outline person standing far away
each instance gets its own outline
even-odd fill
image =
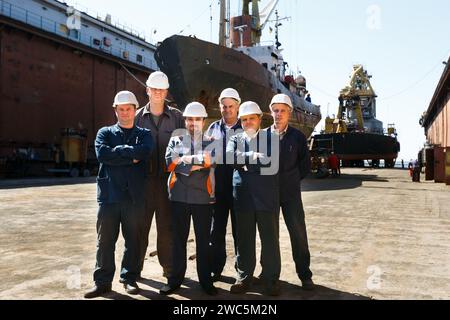
[[[139,127],[150,129],[155,145],[155,149],[150,160],[149,169],[149,178],[147,186],[143,189],[146,199],[146,219],[142,226],[143,244],[141,252],[141,257],[140,268],[142,272],[147,250],[149,233],[154,215],[156,219],[157,235],[157,253],[159,262],[163,269],[163,277],[167,277],[173,267],[172,256],[172,230],[170,214],[170,205],[166,185],[169,174],[165,162],[165,152],[169,141],[173,131],[177,129],[184,128],[185,124],[181,113],[178,109],[168,106],[166,99],[168,94],[169,84],[168,77],[163,72],[157,71],[151,74],[147,81],[147,92],[149,99],[149,103],[144,107],[137,111],[136,116],[136,123]]]
[[[145,213],[143,189],[146,183],[146,173],[153,143],[150,131],[137,127],[134,123],[135,112],[139,105],[134,94],[128,91],[121,91],[115,97],[113,106],[118,120],[116,125],[100,129],[97,134],[95,142],[95,147],[97,158],[100,164],[97,180],[97,198],[99,205],[97,220],[97,231],[98,237],[97,244],[96,265],[94,273],[95,286],[84,295],[85,298],[94,298],[111,291],[111,287],[115,271],[115,249],[120,227],[124,238],[125,244],[120,275],[120,282],[124,284],[125,289],[128,294],[139,294],[139,288],[136,282],[140,270],[141,228]]]
[[[312,102],[311,95],[308,93],[306,98],[304,99],[307,101],[311,103]]]
[[[328,163],[330,168],[332,172],[332,176],[335,177],[340,176],[340,167],[339,162],[340,162],[338,157],[333,150],[328,158]]]
[[[414,169],[413,165],[413,161],[412,158],[408,164],[408,168],[409,174],[412,179],[413,176],[413,169]]]
[[[415,159],[413,163],[413,172],[412,181],[415,182],[420,182],[421,167],[420,164],[419,160]]]
[[[290,236],[293,258],[295,263],[297,275],[301,281],[303,290],[313,290],[315,286],[312,280],[312,273],[310,269],[310,256],[305,219],[305,215],[301,195],[301,181],[310,173],[311,167],[311,162],[307,144],[307,139],[303,133],[289,125],[289,119],[293,111],[293,106],[290,97],[284,94],[279,94],[274,96],[270,104],[270,108],[274,123],[270,130],[278,134],[280,139],[280,162],[279,177],[280,205],[285,222]]]
[[[212,254],[212,265],[213,281],[219,281],[226,262],[226,234],[229,215],[231,216],[231,222],[235,253],[236,253],[236,241],[235,214],[233,204],[233,188],[232,184],[233,170],[233,166],[226,163],[226,157],[222,156],[217,162],[218,162],[214,170],[215,174],[216,188],[215,192],[216,196],[216,202],[214,210],[212,230],[211,234]],[[241,101],[239,94],[234,88],[227,88],[222,91],[219,98],[219,104],[222,118],[212,123],[208,129],[205,135],[218,142],[222,142],[218,146],[222,151],[222,155],[226,155],[226,147],[230,137],[235,132],[242,129],[241,123],[238,117],[239,108]]]

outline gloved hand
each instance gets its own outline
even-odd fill
[[[266,156],[262,153],[254,152],[255,151],[250,151],[249,157],[253,159],[254,161],[258,159],[264,159],[265,157]]]
[[[193,158],[193,162],[196,164],[202,164],[204,160],[204,156],[201,154],[197,154],[199,155],[194,155]]]
[[[204,160],[204,156],[200,154],[199,155],[185,156],[183,156],[179,159],[184,163],[188,165],[195,163],[193,164],[202,164]]]
[[[180,159],[182,163],[187,164],[185,165],[189,165],[192,164],[193,160],[193,156],[182,156]]]

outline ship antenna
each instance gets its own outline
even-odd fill
[[[283,26],[281,25],[283,24],[279,21],[288,20],[292,18],[290,17],[285,17],[280,19],[278,12],[278,10],[276,10],[275,13],[276,17],[275,24],[275,37],[276,43],[275,43],[277,50],[282,45],[279,41],[279,27]],[[273,21],[274,20],[270,21],[273,22]]]
[[[279,41],[279,27],[282,26],[282,23],[279,22],[279,17],[278,10],[276,10],[275,13],[276,17],[275,30],[275,38],[276,42],[275,44],[278,50],[281,45],[281,43]]]
[[[280,28],[283,24],[279,21],[288,20],[292,18],[290,17],[285,17],[280,19],[280,15],[278,14],[278,10],[275,10],[275,18],[276,16],[275,23],[275,46],[276,46],[278,50],[281,46],[279,35]],[[274,22],[274,20],[271,20],[267,22]]]
[[[212,43],[213,39],[213,12],[212,3],[211,1],[210,8],[210,36],[211,40],[210,40]]]

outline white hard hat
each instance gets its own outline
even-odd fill
[[[239,111],[239,115],[238,117],[240,118],[244,116],[255,114],[260,115],[264,114],[263,113],[257,103],[250,101],[246,102],[244,102],[240,107]]]
[[[206,109],[203,104],[202,104],[198,102],[191,102],[193,103],[189,103],[186,107],[183,114],[183,117],[196,117],[207,118],[208,116]]]
[[[239,105],[241,103],[241,99],[237,90],[236,90],[232,88],[228,88],[223,90],[218,100],[220,104],[224,98],[231,98],[237,101],[238,101]]]
[[[160,71],[156,71],[151,74],[150,75],[146,83],[147,87],[149,87],[155,89],[169,89],[169,82],[168,78],[166,74]]]
[[[132,92],[128,91],[122,91],[118,93],[117,93],[114,100],[113,106],[114,108],[118,106],[118,105],[122,105],[131,104],[135,105],[136,109],[140,108],[139,107],[139,104],[135,96]]]
[[[271,102],[270,104],[270,108],[272,111],[272,106],[275,104],[286,104],[291,109],[293,109],[293,105],[291,99],[288,95],[284,94],[278,94],[273,97]]]

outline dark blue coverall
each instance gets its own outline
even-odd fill
[[[150,131],[135,126],[131,129],[123,129],[117,124],[110,127],[104,127],[98,131],[95,143],[96,154],[100,165],[97,181],[97,196],[99,207],[97,221],[97,231],[98,237],[97,246],[96,265],[94,273],[94,280],[97,285],[104,285],[112,283],[115,271],[115,260],[114,255],[116,242],[118,238],[120,226],[122,227],[122,232],[125,242],[125,246],[120,275],[121,279],[125,282],[135,282],[140,269],[140,255],[142,243],[141,238],[141,226],[144,218],[144,189],[147,177],[148,163],[152,149],[153,143]],[[139,164],[132,161],[138,160]]]
[[[280,204],[285,222],[290,236],[293,257],[296,267],[296,272],[301,280],[309,280],[313,277],[310,268],[310,254],[308,244],[307,232],[305,222],[305,215],[301,195],[301,180],[307,176],[311,168],[311,162],[305,135],[299,130],[289,126],[285,134],[281,136],[280,145],[279,187],[280,195]]]
[[[272,157],[271,142],[271,135],[265,130],[261,130],[255,139],[247,139],[245,133],[238,134],[230,138],[227,148],[227,157],[234,157],[233,192],[236,216],[237,246],[238,252],[236,261],[238,270],[238,282],[251,282],[256,264],[256,227],[258,227],[261,241],[261,262],[264,271],[262,277],[266,284],[270,286],[279,279],[281,268],[281,263],[279,243],[279,195],[278,168],[271,174],[264,174],[263,169],[271,166],[269,164],[265,164],[260,160],[252,161],[252,152],[264,153],[267,158]],[[274,159],[278,162],[278,153]],[[264,141],[263,135],[267,135]]]

